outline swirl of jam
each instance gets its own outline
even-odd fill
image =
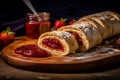
[[[44,39],[42,42],[43,44],[51,48],[60,50],[64,51],[63,45],[56,39],[50,38],[46,38],[48,39]]]
[[[24,56],[31,57],[47,57],[51,55],[50,53],[42,49],[41,49],[35,45],[24,45],[20,47],[19,46],[16,50],[15,48],[15,53],[18,54],[20,54]]]
[[[79,45],[83,45],[83,43],[81,38],[76,32],[70,31],[66,31],[74,35]]]

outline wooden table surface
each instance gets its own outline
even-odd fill
[[[116,66],[109,68],[111,69],[100,71],[91,72],[87,72],[71,73],[53,73],[37,72],[29,71],[20,69],[12,66],[3,61],[3,60],[4,59],[0,58],[0,80],[120,80],[120,66],[116,65]]]

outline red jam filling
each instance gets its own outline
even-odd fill
[[[15,52],[16,54],[20,54],[24,56],[31,57],[46,57],[50,56],[50,53],[46,51],[41,49],[35,45],[26,45],[22,46],[16,49]]]
[[[43,44],[49,47],[54,49],[58,49],[64,51],[64,49],[62,45],[57,39],[49,38],[48,39],[44,39],[42,42],[42,44]]]
[[[79,36],[76,32],[68,31],[66,31],[74,35],[79,45],[83,45],[83,43],[81,37],[79,37]]]

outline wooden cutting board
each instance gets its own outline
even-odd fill
[[[29,39],[24,36],[22,37],[17,37],[17,39],[12,43],[4,48],[3,48],[2,52],[2,56],[3,60],[9,64],[18,68],[23,69],[34,71],[49,72],[82,72],[87,71],[87,72],[91,71],[102,70],[109,68],[112,66],[118,65],[120,62],[120,49],[116,48],[110,43],[108,45],[108,43],[106,40],[107,44],[102,44],[95,47],[86,52],[76,52],[75,54],[71,54],[66,56],[61,57],[59,56],[53,56],[41,58],[26,57],[22,55],[18,54],[15,53],[15,49],[23,45],[32,44],[36,44],[37,46],[37,40],[33,39]],[[110,39],[112,43],[114,42],[112,41],[114,40]]]

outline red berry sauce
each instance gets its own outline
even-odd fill
[[[66,31],[74,35],[79,45],[83,45],[83,43],[81,37],[79,37],[79,36],[76,32],[68,31]]]
[[[15,52],[16,54],[20,54],[24,56],[31,57],[46,57],[50,56],[50,53],[46,51],[41,49],[35,45],[26,45],[22,46],[16,49]]]
[[[42,44],[43,44],[49,47],[54,49],[58,49],[64,51],[63,45],[56,39],[50,38],[46,39],[45,38],[42,42]]]

